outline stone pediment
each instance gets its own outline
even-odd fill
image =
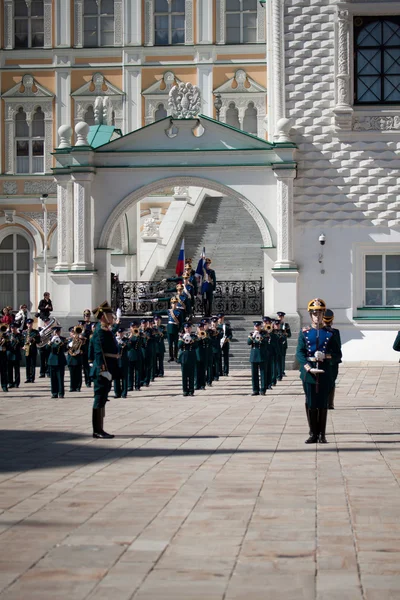
[[[170,91],[174,85],[178,85],[182,81],[176,77],[172,71],[167,71],[169,72],[164,73],[163,78],[153,84],[148,88],[142,92],[142,96],[168,96]]]
[[[187,119],[173,119],[168,117],[137,130],[99,148],[97,152],[117,153],[122,152],[151,152],[155,153],[164,152],[218,151],[255,150],[272,150],[272,145],[266,141],[247,133],[199,114],[199,118]]]
[[[21,81],[14,86],[9,90],[2,94],[2,98],[10,100],[16,99],[20,100],[26,98],[53,98],[54,94],[47,89],[36,81],[32,75],[27,74],[22,77]]]
[[[266,94],[267,92],[266,88],[259,84],[255,80],[248,76],[244,70],[239,70],[235,72],[235,76],[214,90],[214,93],[218,93],[222,95],[227,94],[257,94]]]
[[[118,88],[112,84],[100,73],[95,73],[90,81],[85,84],[70,95],[75,98],[86,98],[91,97],[106,96],[110,97],[115,96],[124,96],[125,94]]]

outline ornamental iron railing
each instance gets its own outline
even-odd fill
[[[141,315],[161,311],[165,311],[170,307],[169,300],[174,294],[175,286],[173,282],[125,281],[121,282],[116,279],[112,284],[112,295],[111,299],[113,311],[119,307],[124,315]],[[223,312],[228,315],[251,315],[263,313],[263,292],[262,277],[260,280],[246,281],[221,281],[217,283],[213,301],[213,313]],[[196,297],[195,314],[202,314],[202,297]]]

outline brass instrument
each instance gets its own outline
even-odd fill
[[[260,333],[261,332],[255,331],[251,336],[254,341],[257,342],[261,342],[262,337]]]
[[[190,333],[185,333],[184,335],[183,333],[182,339],[185,344],[189,344],[193,342],[193,340]]]
[[[48,324],[40,331],[40,334],[41,340],[37,345],[38,348],[42,348],[48,344],[52,338],[53,336],[53,328],[56,324],[56,319],[52,318]]]
[[[265,324],[264,329],[267,333],[270,333],[272,330],[272,325],[270,324]]]
[[[83,335],[83,327],[78,325],[74,327],[74,335],[72,339],[67,346],[69,346],[68,353],[71,356],[79,356],[81,353],[82,346],[86,343],[86,339]]]
[[[140,330],[137,328],[132,328],[131,331],[131,336],[129,337],[135,337],[139,335],[140,334]]]
[[[208,335],[206,331],[202,330],[198,331],[198,334],[197,334],[200,339],[204,339],[208,337],[206,336]]]
[[[0,345],[2,348],[2,350],[5,350],[5,347],[6,339],[5,335],[8,329],[8,327],[6,324],[2,324],[0,327]]]

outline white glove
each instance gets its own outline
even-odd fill
[[[117,320],[120,320],[122,315],[122,312],[120,308],[117,308],[116,312],[116,316]]]
[[[317,350],[314,355],[314,357],[318,360],[316,361],[321,361],[325,360],[325,353],[322,352]]]
[[[312,368],[309,370],[309,374],[310,373],[314,374],[321,373],[321,369],[316,368]]]

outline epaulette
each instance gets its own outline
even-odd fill
[[[308,326],[307,327],[303,327],[302,330],[302,332],[305,332],[310,330],[312,328]]]

